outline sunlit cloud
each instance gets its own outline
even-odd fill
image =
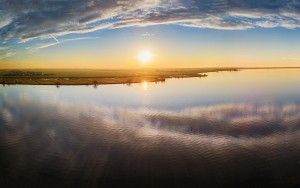
[[[275,27],[282,27],[291,29],[300,27],[300,7],[298,1],[290,0],[268,1],[253,1],[249,0],[245,1],[235,0],[200,0],[196,1],[192,0],[144,0],[140,1],[134,0],[119,0],[107,1],[93,0],[53,1],[49,0],[41,1],[24,1],[20,0],[14,1],[4,0],[0,0],[0,14],[1,18],[0,27],[0,42],[12,42],[17,40],[25,42],[34,39],[41,39],[50,35],[56,37],[74,33],[84,33],[91,32],[103,29],[110,29],[124,27],[156,25],[159,24],[174,24],[191,27],[230,30],[240,30],[258,27],[272,28]]]

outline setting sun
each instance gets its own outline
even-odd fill
[[[140,52],[139,52],[138,56],[138,60],[142,63],[148,63],[152,60],[154,56],[152,52],[148,50],[144,50]]]

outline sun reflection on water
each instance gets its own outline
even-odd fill
[[[148,89],[148,82],[147,81],[143,81],[142,83],[142,87],[144,91],[147,91]]]

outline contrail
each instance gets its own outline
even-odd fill
[[[58,39],[52,35],[50,33],[50,36],[57,42],[55,43],[59,43]]]

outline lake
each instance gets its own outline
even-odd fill
[[[265,70],[244,70],[236,72],[226,72],[210,73],[204,78],[169,79],[165,82],[124,85],[76,86],[31,86],[11,85],[0,86],[0,187],[150,187],[221,187],[230,186],[253,187],[296,187],[300,185],[300,69],[267,69]]]

